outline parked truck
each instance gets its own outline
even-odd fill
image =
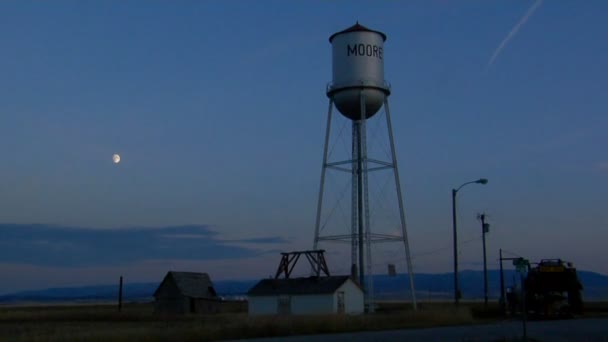
[[[577,275],[576,269],[571,263],[558,259],[543,259],[540,262],[529,267],[526,275],[523,281],[523,285],[525,292],[525,297],[521,292],[521,285],[518,289],[512,288],[507,289],[506,297],[509,310],[511,313],[521,311],[521,302],[524,297],[526,301],[526,312],[531,315],[550,317],[558,316],[562,317],[566,316],[579,315],[583,313],[583,306],[582,293],[583,287]]]

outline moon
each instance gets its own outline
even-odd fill
[[[112,158],[113,162],[113,163],[117,164],[120,163],[121,158],[119,154],[113,154]]]

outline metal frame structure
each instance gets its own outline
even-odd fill
[[[366,302],[373,311],[373,292],[371,243],[400,242],[404,244],[413,308],[417,308],[413,269],[411,258],[399,175],[388,99],[391,89],[386,89],[386,95],[383,102],[390,145],[392,161],[385,161],[367,158],[366,125],[366,98],[362,87],[360,95],[361,119],[352,121],[352,156],[350,160],[335,161],[329,162],[328,157],[328,148],[331,131],[332,110],[334,106],[333,91],[328,91],[329,103],[323,158],[318,199],[313,249],[317,249],[320,241],[351,243],[351,271],[353,276],[357,270],[359,283],[366,293]],[[352,182],[351,215],[351,225],[350,234],[320,236],[321,219],[325,182],[325,176],[328,169],[351,173]],[[401,230],[401,235],[379,234],[373,233],[370,224],[368,186],[368,172],[393,169],[397,197]],[[364,285],[366,272],[369,276],[367,286]]]
[[[274,278],[277,279],[284,273],[285,279],[289,279],[290,276],[301,255],[304,255],[307,259],[312,268],[312,272],[318,277],[323,273],[327,276],[330,276],[329,270],[324,255],[325,250],[309,250],[305,251],[297,251],[285,253],[281,253],[282,257]]]

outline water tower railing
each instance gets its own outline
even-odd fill
[[[385,80],[380,85],[377,80],[361,79],[361,80],[345,83],[340,83],[328,82],[326,86],[326,92],[328,93],[338,89],[344,88],[363,87],[380,88],[388,90],[390,92],[391,88],[391,84]]]

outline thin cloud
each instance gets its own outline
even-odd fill
[[[281,237],[276,236],[278,237],[267,237],[255,238],[236,240],[221,240],[224,242],[247,243],[254,244],[276,244],[289,243],[290,241]]]
[[[598,163],[597,167],[600,171],[604,171],[608,172],[608,161],[606,161]]]
[[[153,228],[98,229],[29,224],[0,224],[0,262],[11,263],[22,263],[43,266],[69,267],[118,265],[141,261],[170,259],[177,260],[211,260],[249,258],[258,255],[265,251],[252,247],[236,246],[233,241],[222,241],[217,233],[202,225],[180,226]],[[246,240],[250,243],[266,245],[285,241],[280,237],[259,237],[261,238]]]
[[[487,69],[491,66],[499,55],[509,42],[518,32],[534,13],[542,4],[543,0],[537,0],[527,11],[524,15],[511,30],[495,50],[487,65]]]

